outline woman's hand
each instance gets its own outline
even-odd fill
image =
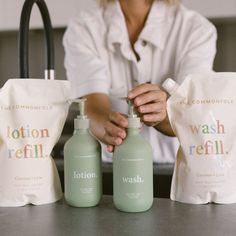
[[[128,121],[126,116],[119,113],[111,110],[111,103],[110,105],[109,97],[105,94],[97,93],[93,93],[95,94],[90,94],[86,96],[87,100],[86,105],[86,112],[91,121],[90,126],[93,135],[103,143],[107,145],[107,150],[112,153],[115,145],[120,145],[126,136],[126,129],[128,125]]]
[[[141,118],[141,121],[148,126],[156,126],[166,118],[166,100],[167,96],[165,92],[161,90],[159,86],[155,84],[151,84],[148,83],[139,85],[129,92],[128,97],[129,99],[133,100],[134,105],[139,113]]]
[[[125,129],[126,129],[128,125],[128,121],[126,117],[123,115],[117,112],[113,112],[113,111],[109,113],[107,122],[106,120],[104,126],[104,128],[105,132],[103,138],[103,142],[107,144],[107,149],[109,152],[113,152],[114,146],[120,145],[122,143],[126,136],[126,132]]]

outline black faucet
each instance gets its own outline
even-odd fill
[[[29,69],[28,56],[29,58],[28,51],[29,25],[30,17],[33,5],[36,3],[40,11],[42,18],[44,27],[45,35],[45,44],[46,54],[45,52],[46,57],[45,62],[46,60],[45,79],[54,79],[54,46],[53,33],[52,26],[48,9],[44,0],[25,0],[21,14],[19,32],[19,70],[20,78],[29,78]]]

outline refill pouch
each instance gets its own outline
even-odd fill
[[[59,176],[54,161],[50,155],[55,144],[58,140],[62,131],[67,115],[69,107],[67,101],[69,97],[69,82],[67,81],[28,79],[28,65],[27,44],[29,16],[32,6],[35,1],[26,1],[23,8],[21,20],[20,41],[20,77],[26,79],[9,79],[5,84],[0,91],[0,193],[0,206],[22,206],[30,203],[37,205],[55,202],[62,197],[61,186]],[[51,23],[44,0],[37,2],[44,20],[44,24],[46,29],[48,52],[47,70],[44,76],[53,78],[53,48],[51,30]]]
[[[171,79],[164,82],[163,87],[172,94],[168,100],[167,105],[168,114],[171,125],[180,143],[180,147],[178,151],[172,180],[171,191],[171,199],[185,203],[202,204],[211,202],[218,203],[236,203],[236,95],[235,91],[236,85],[236,73],[211,73],[209,74],[201,74],[189,75],[179,87]]]

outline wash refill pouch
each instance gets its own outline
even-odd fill
[[[57,170],[53,160],[50,154],[62,131],[68,111],[69,85],[69,81],[31,79],[10,79],[5,84],[0,91],[0,206],[22,206],[30,203],[37,205],[55,202],[62,197],[61,185]]]
[[[168,114],[172,128],[180,143],[180,147],[178,151],[173,176],[171,190],[171,199],[186,203],[199,204],[203,204],[211,202],[224,204],[236,202],[236,91],[236,73],[212,73],[208,74],[201,74],[191,75],[186,78],[182,84],[178,87],[174,81],[168,80],[162,86],[172,94],[168,100],[167,105]]]

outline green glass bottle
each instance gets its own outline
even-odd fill
[[[80,114],[74,121],[74,133],[72,137],[66,142],[64,149],[64,164],[65,186],[65,199],[68,204],[72,206],[79,207],[90,207],[94,206],[98,204],[101,198],[102,194],[102,184],[101,161],[101,147],[99,142],[90,134],[89,129],[89,120],[84,113],[84,107],[85,99],[76,99],[71,101],[79,103]]]
[[[152,149],[149,143],[141,136],[139,131],[140,127],[140,120],[134,112],[134,108],[130,101],[129,103],[129,110],[128,123],[127,136],[123,143],[119,146],[115,147],[113,159],[113,200],[115,205],[118,210],[126,212],[140,212],[148,210],[152,206],[153,200],[153,166]]]

